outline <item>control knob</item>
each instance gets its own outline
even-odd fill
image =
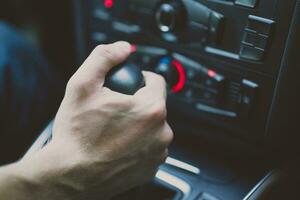
[[[116,92],[117,92],[129,95],[132,95],[142,87],[145,85],[144,78],[141,69],[137,66],[131,63],[125,63],[114,68],[110,71],[106,77],[105,84],[103,85]]]
[[[184,88],[186,77],[184,69],[181,63],[170,56],[165,56],[161,58],[160,58],[153,71],[163,76],[165,79],[169,88],[170,88],[173,93],[175,93],[179,92]]]
[[[181,1],[177,0],[168,0],[170,1],[166,1],[160,5],[156,11],[155,16],[156,22],[158,27],[160,31],[164,33],[171,32],[176,32],[181,29],[184,25],[186,21],[186,11]]]

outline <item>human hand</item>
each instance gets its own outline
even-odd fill
[[[124,41],[108,45],[101,45],[96,48],[69,81],[67,87],[65,96],[55,119],[53,130],[53,139],[45,148],[31,156],[23,159],[21,169],[31,168],[29,172],[23,172],[27,178],[34,177],[33,181],[47,186],[47,190],[59,197],[74,199],[92,199],[96,198],[107,199],[119,193],[146,182],[153,178],[159,165],[166,159],[168,152],[167,148],[172,141],[173,133],[166,121],[166,88],[164,79],[160,76],[150,72],[143,72],[145,80],[145,86],[131,96],[117,93],[103,86],[106,74],[115,66],[123,62],[130,54],[130,45]],[[43,199],[48,199],[45,192]]]

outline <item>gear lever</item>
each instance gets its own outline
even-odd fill
[[[112,69],[108,74],[106,78],[104,86],[116,92],[117,92],[128,95],[133,95],[145,84],[141,69],[135,65],[130,63],[126,63]]]

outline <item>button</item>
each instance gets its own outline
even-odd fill
[[[237,114],[236,113],[231,111],[218,108],[213,106],[209,106],[201,103],[196,103],[196,109],[202,112],[210,113],[211,114],[220,116],[225,117],[232,118],[236,118],[237,116]],[[206,195],[205,197],[207,197]]]
[[[272,20],[256,16],[252,15],[249,15],[248,18],[248,23],[246,29],[247,31],[247,29],[251,31],[251,30],[259,34],[261,34],[266,35],[266,36],[271,34],[273,25],[275,22]]]
[[[188,86],[186,87],[182,90],[180,94],[183,98],[184,101],[188,103],[191,103],[193,101],[194,97],[194,91],[192,87]]]
[[[193,94],[196,99],[197,100],[207,105],[218,106],[220,106],[220,100],[223,100],[220,97],[219,93],[216,91],[212,91],[212,90],[208,88],[204,88],[200,86],[198,87],[193,88]]]
[[[248,15],[248,23],[245,29],[245,31],[240,51],[240,58],[256,61],[260,61],[263,60],[266,53],[268,44],[270,41],[273,25],[275,22],[272,20],[252,15]]]
[[[204,90],[201,88],[195,88],[194,92],[195,96],[196,99],[200,102],[206,105],[214,106],[218,106],[217,103],[218,97],[217,93],[213,92],[209,90],[205,90],[204,88]]]
[[[237,110],[239,109],[241,96],[241,83],[236,81],[229,81],[228,84],[227,94],[226,103],[226,107],[230,110],[238,111]]]
[[[268,36],[260,35],[255,33],[249,32],[245,32],[244,37],[242,43],[247,45],[256,47],[262,49],[266,49],[268,42],[269,37]]]
[[[220,74],[213,70],[207,69],[204,72],[200,71],[198,72],[193,80],[195,85],[197,85],[197,90],[195,91],[195,95],[200,99],[205,101],[206,103],[220,106],[223,105],[224,98],[225,94],[226,81],[224,76]]]
[[[188,42],[193,43],[198,42],[202,43],[206,43],[207,41],[207,32],[208,28],[205,26],[199,23],[192,21],[190,21],[188,25],[187,37],[186,37]]]
[[[206,85],[216,93],[216,103],[220,106],[224,104],[224,101],[226,92],[225,87],[226,89],[226,81],[224,77],[224,76],[218,74],[214,76],[216,77],[210,78],[211,85],[208,85],[209,81],[206,81]]]
[[[218,32],[221,25],[222,20],[223,22],[224,17],[223,15],[216,12],[211,12],[210,19],[210,32],[212,33],[216,33]]]
[[[237,5],[238,5],[246,7],[253,8],[256,6],[257,2],[257,0],[236,0],[235,3]]]
[[[111,20],[111,13],[110,13],[103,9],[96,9],[95,11],[94,9],[93,15],[95,18],[100,20],[107,21]]]
[[[224,26],[224,17],[223,15],[216,12],[211,12],[210,18],[209,29],[209,34],[211,42],[219,42],[220,38],[220,37],[222,34]]]
[[[240,107],[239,112],[242,118],[243,117],[248,117],[251,113],[251,111],[255,105],[256,97],[257,99],[258,84],[255,83],[251,81],[245,79],[243,80],[242,81],[242,87],[240,103]]]
[[[240,51],[240,58],[250,60],[256,61],[260,61],[263,60],[265,53],[266,52],[262,49],[256,47],[243,44],[242,45]]]
[[[112,28],[116,31],[121,32],[125,34],[136,34],[141,32],[141,27],[138,25],[124,22],[118,21],[114,21],[112,24]]]
[[[210,89],[214,90],[218,92],[224,88],[225,78],[222,76],[218,74],[217,74],[213,76],[209,75],[209,77],[205,82],[205,86]]]
[[[184,5],[188,14],[188,16],[189,20],[194,22],[202,24],[204,26],[209,27],[210,16],[212,11],[211,9],[210,9],[206,6],[198,2],[194,1],[182,1],[182,2]]]
[[[159,27],[159,29],[163,32],[168,32],[174,29],[175,25],[175,9],[171,5],[166,3],[167,4],[162,4],[158,11],[157,10],[156,17],[157,23]]]
[[[204,192],[200,194],[195,200],[219,200],[219,199],[212,195],[208,193]]]

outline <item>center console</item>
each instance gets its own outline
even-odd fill
[[[289,24],[281,22],[281,17],[290,18],[292,13],[292,1],[287,2],[283,1],[209,0],[153,0],[149,1],[133,0],[120,1],[116,0],[93,0],[81,2],[80,20],[83,24],[79,28],[80,59],[83,59],[96,45],[121,40],[131,41],[136,51],[131,60],[143,69],[153,71],[163,75],[167,79],[169,86],[169,102],[170,112],[175,112],[188,121],[203,121],[225,129],[241,137],[251,140],[262,140],[265,136],[266,126],[282,55],[288,30]],[[279,8],[286,11],[284,16],[280,16],[284,12],[278,12]]]
[[[168,84],[168,109],[169,121],[175,131],[176,137],[169,160],[159,171],[155,183],[135,190],[131,195],[139,195],[135,199],[160,199],[157,197],[144,195],[160,191],[162,199],[189,199],[208,200],[227,199],[234,200],[247,199],[246,195],[271,169],[259,155],[267,147],[267,143],[273,136],[270,130],[279,88],[279,80],[282,73],[287,41],[296,3],[294,0],[150,0],[74,0],[78,56],[79,63],[99,44],[125,40],[132,44],[133,53],[129,59],[131,63],[141,67],[141,69],[155,72],[164,76]],[[254,161],[248,158],[241,158],[245,148],[247,152],[255,152]],[[122,198],[134,199],[128,194]]]

